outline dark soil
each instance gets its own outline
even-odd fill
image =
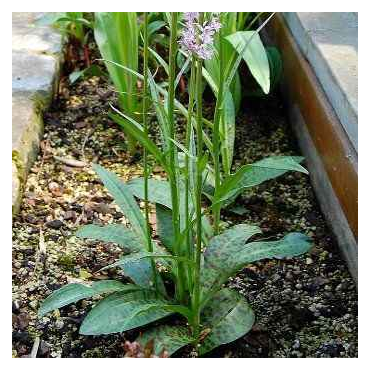
[[[41,339],[37,357],[124,357],[124,340],[133,340],[139,331],[96,337],[78,335],[78,328],[94,300],[88,299],[55,311],[41,319],[37,319],[37,310],[41,301],[53,291],[68,282],[123,277],[112,271],[97,271],[102,267],[115,260],[121,251],[114,245],[95,242],[86,243],[76,238],[73,233],[82,225],[92,223],[127,222],[89,166],[79,167],[58,161],[55,156],[88,163],[98,162],[118,174],[125,180],[142,175],[142,166],[127,154],[122,131],[107,118],[108,104],[116,101],[116,94],[103,78],[94,77],[71,86],[63,82],[57,99],[45,116],[45,130],[40,154],[29,175],[20,212],[13,225],[13,357],[28,357],[37,336]],[[223,216],[224,225],[244,222],[260,225],[266,237],[280,237],[290,231],[302,231],[313,237],[314,247],[308,255],[292,259],[265,261],[246,266],[228,285],[246,296],[256,312],[256,323],[251,332],[232,344],[221,347],[208,355],[212,357],[357,357],[357,294],[355,285],[339,252],[338,247],[323,218],[308,177],[299,173],[290,173],[265,183],[244,194]],[[300,155],[299,150],[288,125],[279,98],[242,101],[242,110],[238,115],[235,155],[235,167],[272,155]],[[155,177],[163,177],[162,169],[155,165],[153,172]],[[176,356],[190,356],[185,349]]]

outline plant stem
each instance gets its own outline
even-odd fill
[[[203,150],[202,113],[202,59],[197,58],[196,65],[196,115],[197,137],[197,155],[196,178],[196,187],[195,191],[196,205],[195,203],[196,211],[196,240],[195,263],[194,276],[193,303],[192,307],[193,309],[194,319],[193,328],[195,337],[198,338],[200,333],[200,274],[202,246],[202,213],[201,206],[202,184],[202,174],[200,164],[202,158]],[[200,12],[199,15],[199,23],[203,25],[204,13]]]
[[[191,221],[189,209],[189,200],[190,202],[189,194],[190,190],[189,157],[185,154],[185,171],[184,175],[185,179],[185,206],[186,224],[185,226],[187,231],[186,238],[187,254],[189,259],[193,260],[194,256],[193,249],[191,243],[191,230],[190,225]],[[190,144],[192,128],[192,119],[194,106],[195,84],[195,80],[196,74],[194,57],[192,58],[190,80],[188,87],[189,98],[188,107],[187,122],[185,146],[188,152],[191,152],[190,148]],[[188,266],[188,271],[189,281],[192,281],[192,271],[191,266]],[[189,289],[193,288],[189,285]],[[193,204],[194,203],[192,198],[191,200]]]
[[[223,117],[223,109],[224,87],[224,50],[222,36],[222,27],[219,34],[219,86],[215,110],[214,114],[213,137],[213,151],[215,182],[215,196],[218,192],[221,184],[220,163],[220,142],[219,138],[220,132],[220,122]],[[219,234],[220,212],[221,208],[221,204],[219,202],[214,208],[213,214],[214,218],[214,233],[215,235]]]
[[[143,116],[142,118],[143,122],[144,134],[148,137],[148,122],[147,118],[148,108],[148,101],[147,97],[148,89],[148,15],[146,11],[144,14],[144,50],[143,55],[144,63],[144,67],[143,96]],[[149,220],[149,211],[148,190],[149,170],[148,166],[147,151],[145,147],[143,149],[144,173],[144,196],[145,210],[146,230],[147,248],[149,252],[153,252],[153,247],[151,237],[151,230]],[[157,272],[155,264],[155,260],[151,259],[152,274],[153,274],[155,290],[158,294]]]
[[[169,175],[169,179],[171,190],[172,212],[172,219],[174,234],[174,252],[176,256],[181,256],[181,249],[179,244],[180,234],[180,221],[179,202],[177,158],[178,153],[177,148],[172,141],[169,141],[169,157],[171,172]],[[168,102],[168,116],[170,136],[175,141],[174,103],[175,95],[175,74],[177,46],[177,29],[178,17],[177,12],[171,12],[171,19],[170,43],[169,60],[169,79]],[[176,296],[180,302],[184,302],[185,295],[184,288],[185,276],[183,263],[179,261],[178,268],[176,290]]]

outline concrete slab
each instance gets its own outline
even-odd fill
[[[18,12],[16,13],[12,13],[12,50],[25,50],[28,52],[41,53],[48,54],[48,55],[61,53],[62,49],[62,35],[56,32],[50,32],[51,30],[49,26],[44,26],[36,25],[35,23],[44,13],[34,13]]]
[[[305,57],[309,62],[338,117],[354,148],[358,151],[358,20],[357,13],[283,13],[284,17],[296,41]]]
[[[12,161],[12,213],[14,214],[18,212],[20,206],[21,196],[21,184],[16,164]]]
[[[18,211],[20,203],[23,184],[27,176],[28,171],[37,155],[40,139],[43,131],[42,112],[52,99],[54,88],[58,81],[59,73],[59,67],[62,57],[62,36],[56,31],[49,27],[35,25],[35,20],[43,13],[22,13],[12,13],[12,139],[12,195],[13,215]]]
[[[41,109],[43,108],[43,104],[34,99],[31,92],[14,91],[12,97],[12,156],[18,168],[18,173],[20,177],[24,179],[32,163],[35,159],[38,151],[39,143],[43,128]]]
[[[36,55],[23,50],[22,51],[16,50],[12,54],[12,90],[15,91],[37,93],[40,97],[45,98],[51,94],[55,77],[59,70],[58,63],[55,57],[47,55]]]

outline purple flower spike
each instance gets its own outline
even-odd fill
[[[213,55],[213,40],[215,33],[219,31],[222,26],[218,18],[214,17],[208,22],[206,22],[202,25],[200,25],[198,20],[199,14],[198,12],[188,12],[184,13],[184,17],[186,24],[183,30],[181,38],[179,42],[184,50],[194,54],[199,58],[207,60],[212,59]]]
[[[191,23],[197,19],[199,15],[199,12],[185,12],[184,15],[184,19],[187,21],[185,22]]]

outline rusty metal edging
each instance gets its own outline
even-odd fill
[[[358,233],[358,156],[321,87],[312,69],[300,50],[283,18],[280,14],[276,14],[267,27],[268,34],[273,43],[278,46],[282,54],[284,67],[283,82],[283,89],[285,97],[291,104],[298,106],[315,147],[320,156],[333,189],[353,234],[357,241]]]

